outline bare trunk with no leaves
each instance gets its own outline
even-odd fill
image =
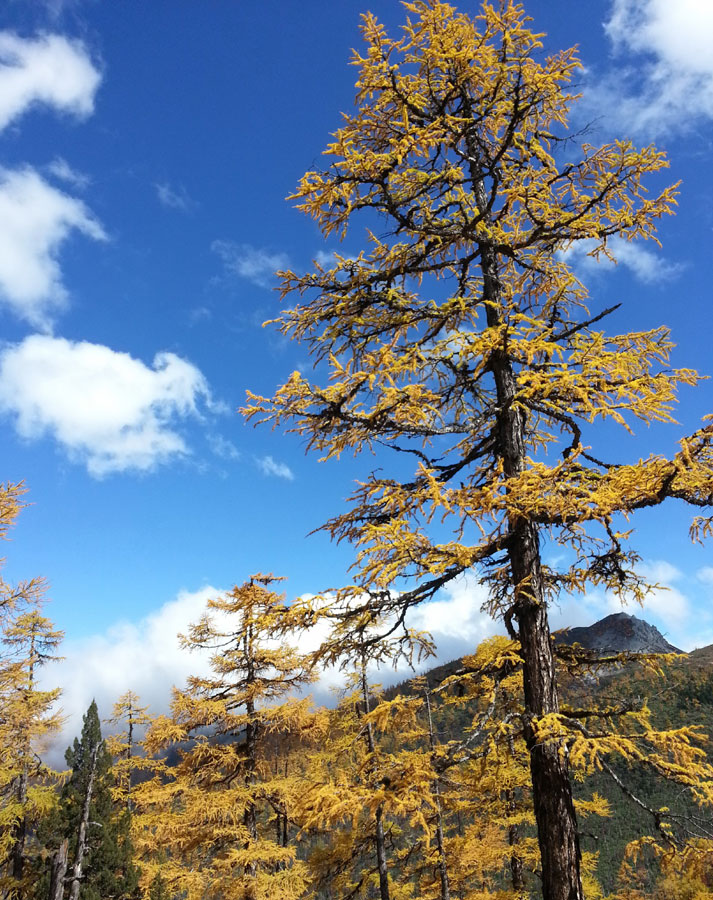
[[[78,833],[76,855],[70,878],[70,887],[69,900],[78,900],[82,875],[83,862],[88,849],[88,838],[87,833],[89,822],[89,816],[96,770],[98,753],[101,745],[97,744],[92,748],[90,772],[82,808],[82,813]]]

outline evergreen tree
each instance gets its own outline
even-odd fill
[[[53,825],[55,843],[60,847],[64,839],[68,839],[68,856],[64,883],[68,900],[123,900],[138,895],[138,874],[132,860],[132,846],[129,833],[130,817],[123,805],[116,804],[112,795],[113,780],[111,755],[102,737],[100,721],[96,704],[93,700],[84,717],[81,735],[64,754],[72,773],[62,792],[59,810]]]

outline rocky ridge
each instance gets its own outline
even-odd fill
[[[679,653],[683,652],[668,642],[656,627],[635,616],[622,612],[607,616],[590,626],[566,629],[555,634],[555,643],[578,644],[587,649],[598,652],[665,653]]]

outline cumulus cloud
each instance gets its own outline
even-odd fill
[[[445,662],[473,652],[482,641],[491,636],[504,633],[504,624],[493,619],[482,609],[488,598],[487,589],[472,576],[463,575],[446,586],[435,599],[415,607],[408,616],[408,626],[418,631],[426,631],[432,635],[436,644],[438,662]],[[437,664],[430,660],[426,664],[427,668]]]
[[[207,675],[210,670],[210,653],[182,649],[178,637],[203,615],[208,600],[222,593],[221,589],[206,586],[194,591],[181,591],[176,597],[138,621],[120,621],[101,633],[65,642],[62,648],[63,660],[44,669],[43,679],[48,686],[62,686],[61,704],[68,721],[50,756],[57,763],[64,749],[81,729],[81,718],[92,699],[96,699],[102,718],[108,718],[116,698],[131,689],[156,713],[168,712],[172,686],[183,687],[189,675]],[[438,656],[422,663],[424,669],[473,651],[481,639],[503,629],[479,611],[485,597],[483,590],[466,577],[451,586],[439,600],[418,607],[410,616],[408,627],[431,630],[439,648]],[[318,702],[330,702],[330,689],[343,684],[343,675],[333,668],[324,671],[317,683],[306,688]],[[308,652],[317,648],[327,635],[328,626],[323,620],[306,635],[299,637],[299,651]],[[387,684],[407,679],[414,673],[403,663],[394,670],[388,667],[373,673],[373,680]]]
[[[602,80],[589,91],[590,98],[629,131],[653,136],[672,131],[687,129],[702,119],[713,117],[713,5],[707,0],[614,0],[605,29],[619,58],[626,59],[626,65]]]
[[[124,621],[116,623],[105,632],[66,642],[62,647],[63,660],[46,667],[43,676],[47,686],[59,685],[62,690],[61,706],[67,719],[61,737],[57,740],[53,756],[61,757],[61,752],[82,729],[82,717],[92,699],[96,699],[101,718],[109,718],[114,703],[122,693],[131,690],[140,696],[144,705],[148,704],[154,713],[167,711],[173,686],[183,687],[189,675],[209,674],[209,655],[180,649],[178,634],[186,632],[190,623],[197,621],[203,613],[208,600],[221,592],[212,586],[206,586],[194,592],[183,591],[175,598],[137,622]]]
[[[169,183],[156,183],[155,187],[158,200],[165,207],[182,211],[187,211],[193,206],[193,202],[183,186],[179,186],[175,189]]]
[[[0,303],[6,305],[19,317],[42,330],[48,330],[54,314],[66,305],[68,295],[63,283],[58,258],[60,247],[74,230],[96,240],[105,240],[106,236],[101,226],[82,202],[64,193],[44,180],[35,170],[28,168],[13,171],[0,168]]]
[[[56,34],[45,34],[28,40],[8,31],[1,31],[0,36],[0,131],[34,105],[47,106],[83,119],[93,112],[95,95],[101,80],[100,73],[92,61],[85,45]]]
[[[63,647],[64,660],[45,671],[46,685],[60,685],[63,690],[62,706],[69,719],[56,748],[63,748],[81,727],[81,717],[93,697],[97,700],[102,716],[107,717],[116,698],[129,689],[139,694],[155,713],[168,711],[172,686],[183,687],[189,675],[204,675],[210,671],[209,653],[183,651],[177,637],[202,616],[207,601],[223,591],[210,585],[193,592],[186,591],[137,622],[119,622],[102,633],[67,642]],[[713,621],[708,617],[691,627],[689,599],[674,584],[686,581],[682,573],[667,561],[652,561],[642,566],[642,575],[671,588],[670,592],[656,591],[642,607],[635,603],[623,607],[618,599],[598,591],[575,597],[563,597],[561,603],[550,605],[551,630],[590,624],[613,612],[624,611],[644,618],[661,629],[672,643],[685,649],[713,641]],[[505,634],[503,623],[492,619],[483,609],[488,593],[473,575],[465,575],[454,581],[434,599],[410,610],[405,624],[414,630],[431,632],[436,646],[436,655],[418,664],[419,672],[473,652],[481,641],[495,634]],[[319,703],[331,703],[331,690],[344,684],[343,674],[332,668],[322,672],[318,681],[307,688]],[[387,666],[371,672],[372,681],[387,685],[409,679],[414,673],[403,661],[394,669]],[[297,641],[301,652],[314,651],[327,636],[328,625],[323,621]],[[703,580],[713,579],[708,566],[701,571]]]
[[[285,254],[272,252],[246,244],[239,244],[229,241],[217,240],[212,243],[212,249],[221,259],[227,274],[245,279],[260,287],[268,288],[273,285],[275,272],[287,268],[289,264],[288,258]]]
[[[109,473],[130,470],[151,470],[157,465],[188,454],[189,450],[176,425],[187,418],[199,416],[199,404],[215,411],[206,379],[194,365],[170,352],[158,353],[150,367],[126,353],[115,351],[106,346],[33,334],[18,344],[9,346],[0,353],[0,410],[14,417],[16,432],[30,441],[49,434],[73,460],[83,462],[92,476],[101,477]]]
[[[270,454],[261,458],[257,459],[257,464],[261,471],[266,475],[281,478],[289,481],[294,480],[294,475],[290,468],[284,463],[276,461]]]
[[[575,242],[561,256],[573,269],[583,277],[588,274],[609,273],[618,265],[628,270],[636,280],[649,285],[667,283],[681,272],[683,267],[678,264],[671,264],[657,252],[623,238],[615,237],[608,241],[608,247],[616,263],[601,254],[598,259],[588,254],[595,248],[596,242],[592,240],[583,240]]]

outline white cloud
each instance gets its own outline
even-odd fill
[[[608,241],[608,248],[617,264],[629,270],[636,280],[646,284],[659,284],[667,282],[676,277],[683,267],[677,264],[670,263],[653,250],[646,248],[639,243],[632,242],[620,237],[614,237]],[[560,255],[573,269],[583,277],[590,273],[611,273],[616,265],[601,253],[598,259],[588,255],[598,243],[593,240],[581,240],[574,243]]]
[[[210,248],[220,257],[228,274],[243,278],[263,288],[268,288],[273,285],[275,272],[287,268],[289,264],[288,257],[281,253],[272,253],[264,249],[257,248],[247,244],[237,244],[231,241],[215,240]]]
[[[74,230],[96,240],[105,240],[106,236],[101,226],[82,202],[69,196],[48,183],[32,168],[13,171],[0,168],[0,300],[22,319],[43,330],[49,330],[53,315],[67,304],[67,291],[63,284],[57,257],[61,245]]]
[[[174,189],[167,183],[156,183],[155,187],[158,199],[160,203],[168,208],[184,211],[188,211],[193,206],[193,202],[183,186]]]
[[[72,168],[66,160],[61,157],[56,157],[47,167],[47,171],[56,178],[65,182],[78,190],[85,190],[92,181],[89,176]]]
[[[713,585],[713,567],[709,566],[705,566],[700,568],[696,574],[699,581],[705,584]]]
[[[20,343],[6,348],[0,355],[0,410],[14,416],[16,430],[22,438],[35,439],[50,434],[73,460],[84,462],[90,474],[96,477],[125,470],[150,470],[159,464],[190,453],[183,438],[174,427],[177,422],[198,414],[199,400],[215,412],[206,379],[194,365],[170,352],[156,354],[151,367],[125,353],[115,351],[105,346],[33,334]]]
[[[701,119],[713,117],[713,4],[708,0],[614,0],[610,17],[604,27],[620,58],[626,58],[626,66],[619,71],[612,73],[591,91],[592,99],[630,133],[637,132],[653,136],[674,130],[686,130]]]
[[[0,131],[34,105],[48,106],[83,119],[93,112],[95,95],[101,80],[101,75],[93,63],[85,46],[80,41],[72,41],[58,34],[45,34],[33,39],[24,39],[9,31],[1,31],[0,36]]]
[[[268,455],[261,458],[257,459],[257,464],[260,469],[265,475],[278,477],[287,480],[294,480],[294,475],[290,468],[285,464],[274,460],[272,456]]]
[[[188,676],[209,673],[209,654],[182,650],[176,637],[202,616],[207,600],[220,594],[221,590],[208,585],[194,592],[181,591],[175,599],[136,622],[119,622],[105,632],[65,643],[62,650],[65,660],[45,670],[45,684],[63,687],[62,707],[69,718],[55,751],[64,747],[81,727],[81,717],[92,698],[96,698],[102,717],[108,717],[113,703],[125,690],[134,690],[155,713],[168,711],[172,687],[184,685]],[[418,667],[422,671],[473,652],[482,640],[505,631],[503,624],[482,611],[488,592],[471,574],[453,581],[435,600],[421,604],[409,612],[406,623],[409,628],[432,633],[437,649],[436,656],[423,661]],[[687,599],[675,587],[672,592],[659,592],[642,608],[633,603],[623,607],[618,600],[601,592],[564,598],[561,604],[550,605],[551,630],[591,624],[609,614],[623,609],[658,626],[672,643],[685,649],[706,643],[713,622],[706,620],[704,635],[697,621],[694,635],[685,632],[691,617]],[[318,682],[306,688],[320,704],[332,702],[331,689],[344,685],[343,673],[331,668],[321,673]],[[681,572],[666,561],[653,561],[642,566],[642,572],[653,581],[669,584],[685,580]],[[414,673],[402,662],[394,669],[387,666],[372,671],[371,680],[386,685],[409,679]],[[314,651],[327,636],[328,625],[324,620],[296,641],[303,653]],[[713,570],[705,566],[703,579],[713,578]]]
[[[64,749],[81,729],[81,718],[92,700],[96,698],[101,718],[108,718],[116,698],[131,689],[156,713],[168,712],[172,686],[183,687],[189,675],[207,675],[210,671],[210,653],[192,652],[180,648],[178,637],[203,615],[208,600],[223,591],[210,585],[193,592],[181,591],[177,597],[138,621],[120,621],[101,633],[66,642],[62,647],[63,660],[48,667],[42,673],[45,685],[62,687],[61,705],[68,721],[48,758],[58,764]],[[438,656],[425,661],[420,668],[425,669],[473,651],[482,639],[503,629],[479,611],[485,596],[483,588],[467,578],[458,580],[439,600],[419,606],[409,617],[408,627],[431,630],[439,648]],[[344,676],[338,669],[331,668],[321,674],[320,681],[304,690],[314,694],[317,702],[330,703],[330,689],[344,685]],[[298,640],[300,652],[306,653],[316,649],[327,636],[328,624],[323,620]],[[414,673],[402,663],[396,670],[386,667],[372,673],[372,681],[388,684],[410,678]]]

